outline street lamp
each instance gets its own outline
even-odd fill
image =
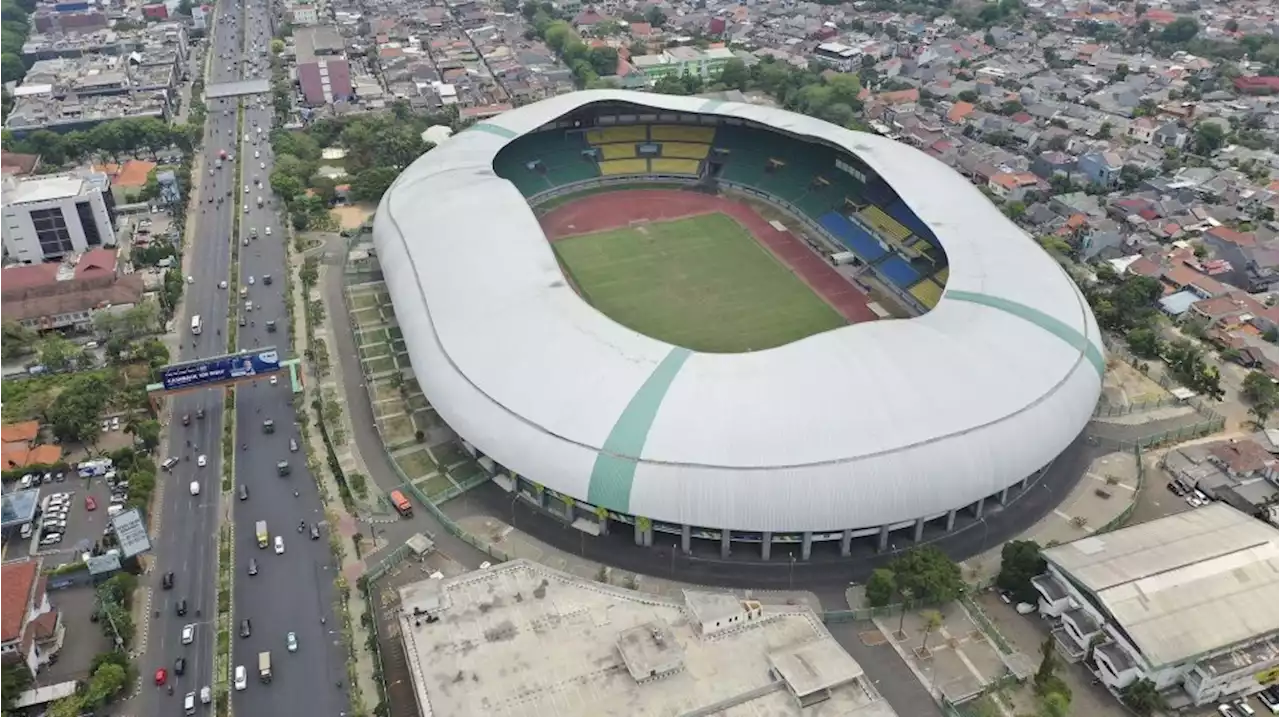
[[[519,498],[519,489],[517,485],[512,498],[510,507],[511,509],[511,525],[514,529],[516,526],[516,504]]]
[[[789,554],[789,568],[788,585],[788,589],[791,590],[793,586],[793,579],[794,567],[796,560],[793,552]]]

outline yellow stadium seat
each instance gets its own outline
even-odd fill
[[[675,159],[690,159],[701,160],[706,158],[710,150],[710,145],[678,142],[665,142],[662,146],[662,156]]]
[[[877,206],[869,205],[858,214],[870,225],[888,238],[901,243],[911,236],[911,232]]]
[[[670,174],[695,175],[699,174],[699,167],[700,163],[696,160],[688,159],[652,159],[651,164],[653,173]]]
[[[634,158],[636,155],[635,144],[629,143],[618,143],[616,144],[605,144],[599,146],[604,160],[612,160]]]
[[[627,126],[611,127],[588,130],[586,134],[589,144],[602,144],[622,142],[638,142],[647,140],[647,125],[628,125]]]
[[[920,281],[910,289],[911,295],[919,301],[924,306],[929,309],[934,308],[940,299],[943,291],[941,287],[929,280]]]
[[[670,125],[655,125],[650,127],[650,138],[656,141],[666,141],[689,142],[711,144],[715,134],[715,129],[711,127],[705,127]]]
[[[603,161],[599,162],[601,174],[605,176],[612,176],[638,174],[644,174],[648,173],[648,160],[642,159],[621,159],[619,160]]]
[[[945,285],[949,278],[949,267],[945,267],[935,275],[935,280],[939,283]]]

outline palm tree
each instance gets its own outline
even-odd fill
[[[924,638],[922,642],[921,653],[926,652],[928,639],[931,633],[941,627],[943,623],[943,618],[938,610],[927,610],[921,615],[925,622],[924,629]]]

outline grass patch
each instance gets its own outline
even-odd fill
[[[385,401],[400,398],[400,391],[392,383],[390,379],[378,379],[369,383],[373,390],[375,401]]]
[[[403,332],[399,326],[391,326],[387,328],[387,335],[392,340],[399,340],[403,338]]]
[[[423,481],[415,481],[414,483],[429,499],[455,487],[452,481],[446,475],[438,475]]]
[[[376,343],[363,345],[359,349],[363,358],[367,360],[392,354],[391,347],[388,343]]]
[[[351,304],[355,310],[371,309],[379,307],[378,299],[375,295],[367,294],[352,295]]]
[[[395,401],[379,401],[372,404],[373,411],[376,419],[381,420],[394,416],[406,415],[405,405],[396,399]]]
[[[389,356],[383,356],[365,362],[365,369],[367,374],[372,375],[388,372],[395,371],[398,367],[394,359]]]
[[[425,396],[421,394],[410,396],[406,403],[408,409],[413,412],[423,411],[430,408],[430,405]],[[417,423],[416,418],[414,423]]]
[[[413,424],[408,415],[401,415],[385,419],[378,420],[382,427],[382,434],[384,438],[384,443],[389,447],[394,447],[415,440]]]
[[[400,467],[406,476],[412,480],[434,472],[438,472],[438,468],[431,459],[424,447],[395,457],[394,460]]]
[[[844,319],[758,243],[734,219],[719,213],[563,239],[552,246],[586,301],[625,326],[658,339],[702,352],[741,352],[771,348],[844,325]]]
[[[425,433],[429,432],[433,429],[441,428],[446,425],[435,410],[428,407],[423,410],[416,411],[412,413],[412,420],[417,430],[421,430]],[[415,399],[411,399],[410,403],[419,398],[425,401],[425,397],[415,397]]]
[[[488,474],[476,461],[470,460],[449,470],[449,475],[452,480],[461,485],[475,478]]]
[[[357,330],[356,343],[361,346],[384,343],[388,342],[387,330],[384,328],[372,328],[372,329]]]
[[[380,310],[376,309],[359,309],[351,312],[351,315],[361,329],[367,329],[379,327],[383,326],[383,319]]]
[[[407,343],[402,339],[398,339],[391,342],[391,348],[394,353],[398,355],[401,354],[407,354]]]
[[[439,464],[446,469],[464,462],[473,460],[472,456],[453,441],[432,447],[432,452]]]

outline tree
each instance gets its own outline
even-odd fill
[[[930,545],[922,547],[914,547],[890,563],[889,568],[895,574],[895,581],[899,588],[909,589],[912,594],[928,603],[939,604],[949,602],[959,596],[963,588],[963,584],[959,567],[935,546]]]
[[[29,353],[34,350],[35,345],[39,338],[37,333],[25,327],[13,320],[4,320],[3,325],[3,335],[0,341],[0,351],[5,359],[11,359]]]
[[[1223,147],[1226,142],[1225,132],[1219,124],[1212,122],[1203,122],[1195,126],[1192,138],[1192,148],[1195,153],[1207,156],[1212,154]]]
[[[943,618],[940,612],[935,609],[929,609],[920,614],[924,621],[924,636],[922,641],[921,652],[927,651],[927,642],[932,632],[941,627],[943,623]]]
[[[84,702],[92,708],[100,707],[121,691],[127,682],[127,670],[115,664],[102,664],[92,675],[85,689]]]
[[[47,417],[54,435],[62,442],[78,442],[92,445],[98,439],[98,420],[112,393],[112,388],[102,376],[90,373],[74,377],[48,408]]]
[[[0,699],[2,699],[2,708],[7,714],[11,709],[19,694],[27,690],[31,685],[33,681],[32,675],[24,662],[3,665],[2,675],[2,685],[0,685]]]
[[[52,703],[46,717],[79,717],[85,709],[86,704],[83,698],[78,694],[64,698]]]
[[[1056,667],[1056,653],[1054,643],[1054,638],[1050,635],[1041,645],[1041,650],[1042,658],[1038,668],[1035,674],[1034,681],[1038,688],[1045,686],[1054,675]]]
[[[745,90],[750,79],[749,72],[744,62],[738,58],[734,58],[727,61],[722,67],[718,82],[727,89]]]
[[[160,440],[160,425],[158,421],[154,420],[145,420],[138,422],[130,422],[128,430],[143,447],[148,452],[153,452],[158,447]]]
[[[996,580],[997,587],[1009,592],[1018,602],[1033,603],[1038,602],[1038,595],[1030,580],[1046,570],[1046,564],[1041,554],[1041,546],[1034,540],[1011,540],[1004,545],[1001,552],[1001,568]]]
[[[896,591],[895,579],[893,571],[879,567],[872,572],[864,588],[865,596],[868,605],[872,607],[883,607],[890,604]]]
[[[667,23],[667,16],[659,6],[654,5],[649,8],[645,15],[646,20],[653,28],[662,28]]]
[[[1059,692],[1053,692],[1044,696],[1040,708],[1039,717],[1070,717],[1071,711],[1071,700],[1069,696]]]
[[[367,169],[355,175],[350,183],[350,195],[353,200],[377,202],[394,181],[399,174],[400,170],[394,167],[384,166]]]
[[[1121,696],[1122,702],[1139,717],[1148,717],[1157,711],[1165,709],[1165,701],[1151,680],[1143,678],[1130,684],[1121,690]]]
[[[39,345],[39,359],[42,366],[51,371],[63,371],[75,368],[81,351],[79,347],[60,335],[52,334],[42,340]]]
[[[1248,402],[1252,404],[1267,401],[1274,401],[1276,397],[1276,387],[1274,382],[1267,374],[1255,370],[1246,375],[1241,385],[1241,396]]]
[[[1130,350],[1140,358],[1155,359],[1159,357],[1163,348],[1163,343],[1154,329],[1147,327],[1138,327],[1126,333],[1125,338]]]
[[[285,47],[283,40],[277,39],[273,39],[270,43],[270,50],[273,55],[279,55],[284,51]]]

